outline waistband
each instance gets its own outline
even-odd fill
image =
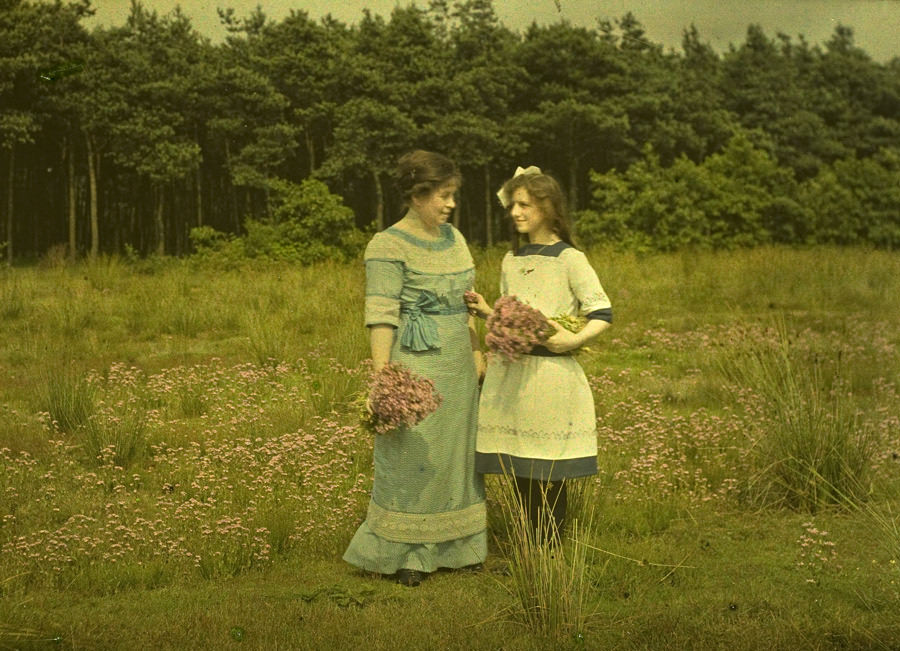
[[[467,306],[464,304],[457,306],[444,307],[444,306],[422,310],[416,307],[415,304],[401,304],[400,311],[401,314],[415,314],[422,313],[430,316],[435,315],[451,315],[465,313],[469,312]]]
[[[536,356],[549,357],[563,357],[570,356],[570,353],[568,352],[559,353],[553,352],[541,345],[536,345],[530,352],[525,354]]]

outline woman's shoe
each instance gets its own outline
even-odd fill
[[[489,570],[491,574],[507,577],[511,576],[511,571],[509,563],[505,562],[501,564],[493,564],[490,570]]]
[[[399,569],[396,574],[396,578],[397,582],[408,587],[417,587],[424,579],[424,574],[416,570],[404,569]]]

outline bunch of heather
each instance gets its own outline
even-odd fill
[[[487,318],[486,325],[488,331],[485,338],[486,344],[490,350],[500,354],[509,361],[517,359],[520,355],[529,353],[536,345],[543,344],[556,330],[539,311],[521,302],[514,296],[506,296],[498,298],[494,305],[492,314]]]
[[[372,414],[365,408],[366,396],[360,398],[360,411],[362,424],[367,430],[377,434],[384,434],[402,427],[412,427],[439,408],[444,398],[435,390],[433,381],[417,375],[404,365],[398,362],[390,362],[379,371],[371,376],[368,382],[368,397],[372,410]]]

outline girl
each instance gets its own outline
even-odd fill
[[[441,407],[414,427],[376,436],[374,448],[375,476],[366,519],[358,529],[344,556],[346,561],[368,571],[397,576],[399,582],[412,587],[439,567],[458,568],[480,564],[487,554],[483,478],[474,468],[479,373],[483,366],[473,318],[467,315],[463,295],[474,283],[474,263],[462,234],[447,222],[454,208],[460,176],[454,162],[439,154],[417,150],[400,158],[396,176],[408,210],[402,220],[373,237],[366,250],[366,295],[365,322],[369,330],[375,372],[391,361],[399,361],[417,374],[432,379],[443,400]]]
[[[476,450],[476,469],[482,473],[513,474],[521,505],[526,511],[535,534],[543,543],[558,537],[564,527],[567,497],[565,479],[597,474],[596,420],[593,399],[585,374],[576,360],[566,353],[584,344],[612,324],[611,304],[585,254],[574,247],[568,226],[564,196],[556,180],[532,166],[526,170],[518,169],[515,176],[497,193],[512,219],[516,233],[513,250],[507,253],[502,262],[500,289],[502,295],[514,295],[548,317],[579,314],[588,318],[587,326],[578,333],[569,332],[551,320],[557,332],[542,346],[513,362],[494,359],[487,368],[480,401]],[[468,301],[470,313],[486,318],[493,311],[480,294],[475,293]],[[528,244],[520,246],[519,238],[526,235]],[[551,511],[541,510],[545,499]]]

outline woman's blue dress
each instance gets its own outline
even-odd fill
[[[367,571],[391,574],[402,568],[430,572],[442,567],[457,568],[482,562],[487,555],[486,518],[483,478],[474,468],[479,393],[463,293],[474,286],[474,263],[462,234],[450,224],[442,224],[439,240],[423,240],[393,226],[374,236],[366,250],[366,325],[387,324],[397,328],[390,360],[403,363],[414,372],[432,380],[443,399],[441,407],[416,426],[376,436],[374,447],[375,477],[366,519],[357,530],[344,555],[344,560]]]

